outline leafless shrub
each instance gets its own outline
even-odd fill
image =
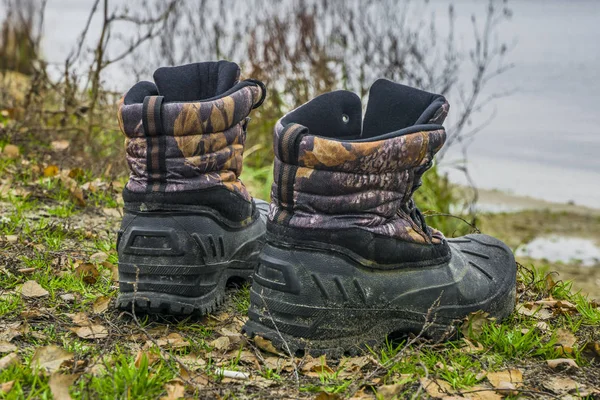
[[[10,70],[29,75],[33,73],[33,64],[39,55],[40,45],[42,34],[43,18],[46,0],[39,1],[33,0],[4,0],[4,7],[7,11],[6,16],[0,28],[0,71]]]
[[[380,76],[446,95],[452,102],[452,118],[448,125],[448,143],[438,158],[443,158],[448,148],[457,144],[465,148],[482,126],[471,127],[472,116],[506,93],[488,93],[485,88],[490,81],[512,66],[503,62],[509,46],[498,39],[502,24],[511,14],[505,0],[490,0],[483,19],[473,16],[473,48],[460,48],[455,31],[456,11],[452,5],[442,12],[448,23],[439,24],[439,16],[428,2],[381,0],[370,1],[268,0],[241,2],[234,0],[177,0],[145,2],[141,0],[115,5],[106,0],[95,0],[89,14],[87,23],[62,66],[47,65],[36,55],[26,107],[30,122],[37,121],[72,133],[76,142],[90,146],[89,136],[114,130],[114,103],[125,87],[116,93],[108,90],[105,79],[118,68],[130,67],[132,79],[146,77],[158,66],[224,58],[241,63],[245,74],[266,81],[270,91],[267,102],[255,115],[253,134],[249,138],[249,145],[258,147],[249,161],[254,166],[267,165],[272,159],[269,144],[272,124],[285,110],[298,105],[321,93],[340,88],[352,90],[366,98],[371,83]],[[100,32],[90,32],[90,21],[98,17],[102,22]],[[41,32],[43,8],[30,21],[37,21],[35,32]],[[474,72],[468,79],[460,72],[468,68]],[[52,69],[61,71],[59,77],[51,73]],[[4,0],[10,3],[21,3],[15,0]]]
[[[114,5],[108,0],[95,0],[89,12],[85,26],[62,65],[49,64],[39,54],[41,35],[43,28],[45,0],[41,3],[33,0],[6,0],[7,18],[4,23],[5,27],[18,26],[23,33],[20,37],[20,47],[30,42],[30,51],[26,66],[19,69],[10,66],[6,68],[29,73],[29,87],[21,103],[17,105],[18,117],[0,133],[7,136],[14,142],[23,141],[32,135],[45,142],[49,137],[62,136],[72,141],[71,149],[78,151],[80,161],[83,153],[94,155],[90,161],[101,161],[100,168],[104,169],[108,163],[115,162],[105,157],[123,149],[115,143],[120,142],[115,116],[117,99],[122,93],[111,91],[105,81],[108,68],[122,63],[135,54],[136,49],[156,39],[161,30],[161,25],[176,6],[178,0],[158,1],[152,4],[141,0]],[[93,18],[100,18],[101,28],[99,32],[90,31]],[[3,36],[0,49],[9,48],[12,41]]]

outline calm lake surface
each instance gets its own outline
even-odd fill
[[[600,0],[520,0],[509,2],[514,14],[501,33],[505,41],[517,43],[508,56],[516,67],[494,81],[488,88],[488,94],[517,88],[515,94],[497,101],[481,115],[475,117],[474,124],[484,121],[495,106],[496,116],[492,123],[480,132],[468,151],[470,171],[478,187],[494,188],[557,202],[573,201],[578,204],[600,208]],[[62,62],[85,23],[91,0],[48,0],[44,52],[50,60]],[[487,2],[471,0],[454,1],[457,17],[458,36],[466,47],[471,39],[471,13],[484,17]],[[448,172],[452,180],[461,183],[465,182],[463,174],[452,167],[453,161],[463,156],[456,148],[450,152],[441,164],[442,169]],[[444,24],[448,1],[433,0],[429,3],[439,16],[440,27]],[[121,91],[133,83],[125,79]],[[100,28],[96,20],[91,29]]]
[[[518,89],[516,94],[496,101],[497,116],[489,126],[479,134],[469,151],[470,170],[477,185],[486,188],[496,188],[557,202],[573,201],[578,204],[600,208],[600,2],[592,0],[522,0],[510,2],[514,14],[505,31],[515,36],[516,46],[509,56],[516,66],[492,84],[492,90],[500,91],[514,87]],[[453,179],[464,183],[462,174],[448,169]],[[473,7],[475,3],[458,1],[457,9]],[[465,16],[458,14],[466,24]]]

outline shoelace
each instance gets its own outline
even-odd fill
[[[418,168],[415,172],[415,181],[411,189],[411,195],[410,199],[403,207],[403,211],[421,228],[423,232],[427,234],[430,240],[432,236],[432,232],[426,223],[424,215],[422,213],[416,205],[412,197],[416,190],[420,188],[422,184],[421,176],[434,165],[432,159],[428,163]]]

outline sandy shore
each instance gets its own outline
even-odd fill
[[[600,209],[596,208],[592,208],[575,204],[565,203],[556,203],[550,202],[540,199],[512,194],[497,190],[478,189],[479,200],[478,201],[478,209],[484,212],[513,212],[527,210],[547,210],[553,212],[564,212],[585,215],[600,216]]]
[[[478,190],[479,198],[477,206],[479,212],[479,226],[482,232],[495,236],[506,242],[518,255],[517,260],[525,265],[534,265],[559,274],[557,279],[573,281],[574,288],[588,294],[593,298],[600,299],[600,260],[597,256],[600,252],[600,210],[574,204],[554,203],[529,197],[515,195],[495,190]]]

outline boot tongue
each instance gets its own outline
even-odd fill
[[[447,107],[447,102],[443,96],[413,88],[384,79],[379,79],[370,87],[368,104],[364,120],[362,137],[366,138],[378,136],[416,125],[436,123],[441,124],[446,115],[435,114],[443,107]]]
[[[209,62],[197,63],[173,67],[163,67],[156,70],[154,74],[154,80],[158,89],[159,95],[164,96],[164,102],[177,102],[200,101],[212,98],[221,95],[230,89],[239,81],[240,69],[238,65],[234,63],[226,61],[219,61],[217,62]]]

